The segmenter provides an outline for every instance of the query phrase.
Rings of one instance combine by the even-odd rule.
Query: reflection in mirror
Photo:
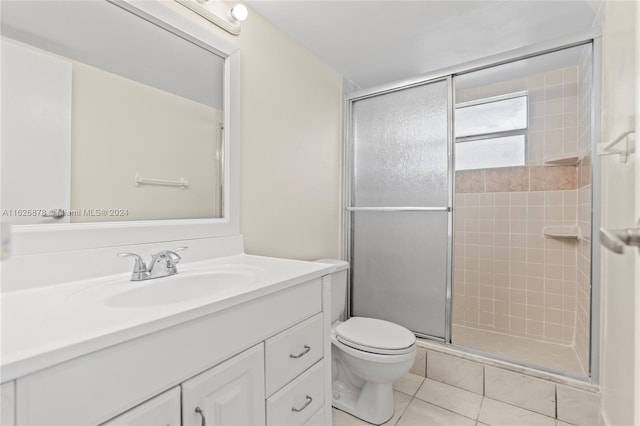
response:
[[[2,45],[2,220],[15,224],[171,219],[218,218],[223,217],[223,84],[225,59],[114,4],[104,1],[3,1],[1,5]],[[63,218],[42,217],[57,210],[64,212]]]

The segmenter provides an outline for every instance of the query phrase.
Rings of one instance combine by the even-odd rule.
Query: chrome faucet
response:
[[[131,277],[131,281],[139,281],[163,277],[173,275],[178,272],[176,266],[181,261],[181,256],[175,252],[185,250],[189,247],[179,247],[172,250],[164,250],[152,255],[152,259],[148,268],[144,261],[138,254],[132,253],[119,253],[118,256],[123,257],[134,257],[134,268]]]

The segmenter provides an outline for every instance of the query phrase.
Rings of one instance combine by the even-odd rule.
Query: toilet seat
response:
[[[400,355],[413,352],[416,340],[415,335],[405,328],[396,324],[386,321],[377,319],[360,317],[354,317],[337,326],[335,330],[336,334],[336,339],[341,343],[355,349],[376,354],[385,355]]]

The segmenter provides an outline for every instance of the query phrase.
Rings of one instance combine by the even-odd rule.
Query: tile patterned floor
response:
[[[585,371],[579,360],[574,348],[570,346],[533,340],[496,332],[454,325],[452,332],[452,342],[457,345],[476,349],[545,367],[580,375],[586,375]]]
[[[415,426],[559,426],[571,426],[555,419],[501,402],[455,387],[410,373],[394,383],[394,396],[395,412],[393,417],[384,425]],[[335,426],[360,426],[370,424],[334,408]]]

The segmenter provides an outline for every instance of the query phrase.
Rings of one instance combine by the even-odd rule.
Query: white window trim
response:
[[[528,91],[519,91],[511,93],[468,101],[455,104],[454,110],[462,108],[502,101],[521,97],[525,97],[527,101],[527,105],[526,124],[524,128],[494,132],[474,134],[460,137],[455,137],[454,144],[472,142],[512,136],[524,136],[524,149],[525,157],[523,166],[527,164],[528,158],[528,142],[529,120],[529,96]],[[479,170],[477,169],[464,169],[467,170]]]

